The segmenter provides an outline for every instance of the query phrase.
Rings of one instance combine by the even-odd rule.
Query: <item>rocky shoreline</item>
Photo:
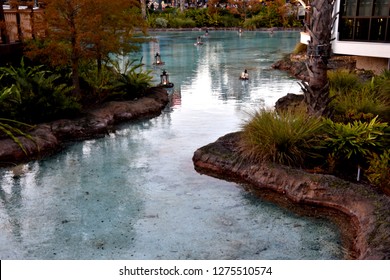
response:
[[[269,163],[253,163],[239,156],[237,144],[241,133],[237,132],[223,136],[216,141],[198,149],[194,154],[193,161],[196,171],[203,174],[238,183],[244,186],[244,188],[267,200],[272,201],[295,212],[305,215],[327,217],[339,226],[343,240],[343,246],[345,250],[345,259],[369,259],[373,260],[390,259],[390,197],[380,192],[362,184],[351,183],[330,175],[313,174],[300,170]]]
[[[298,79],[302,81],[308,81],[309,76],[307,70],[306,63],[307,59],[306,54],[291,54],[286,56],[280,60],[274,63],[271,67],[278,70],[284,71],[288,73]],[[352,56],[333,55],[329,60],[327,65],[329,70],[344,69],[352,71],[356,69],[356,57]]]
[[[165,89],[156,87],[158,88],[150,88],[145,95],[137,100],[129,101],[112,101],[102,104],[97,107],[84,111],[82,117],[71,119],[61,119],[48,123],[36,125],[34,129],[27,133],[35,139],[33,141],[25,137],[17,137],[26,149],[27,154],[10,138],[0,139],[0,166],[12,166],[51,155],[61,150],[66,142],[102,137],[115,129],[115,125],[127,121],[145,118],[150,118],[158,116],[169,102],[168,95]]]

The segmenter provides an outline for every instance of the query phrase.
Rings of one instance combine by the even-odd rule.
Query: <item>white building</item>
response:
[[[380,73],[384,69],[390,69],[390,0],[336,0],[334,14],[337,14],[337,16],[333,31],[332,50],[334,54],[347,55],[357,56],[356,65],[358,69],[372,70],[376,73]],[[301,43],[307,43],[307,40],[310,39],[306,33],[302,33],[301,38]]]

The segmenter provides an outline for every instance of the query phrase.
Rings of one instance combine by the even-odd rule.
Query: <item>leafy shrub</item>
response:
[[[306,159],[318,156],[313,153],[313,147],[318,144],[318,136],[321,131],[322,123],[320,119],[307,117],[304,113],[295,113],[285,112],[278,115],[276,112],[263,110],[256,113],[252,116],[251,120],[243,125],[240,149],[243,155],[253,160],[269,160],[273,162],[294,166],[301,166]]]
[[[229,15],[225,15],[221,16],[221,25],[224,27],[233,27],[240,26],[240,19],[237,18],[232,15],[228,14]]]
[[[117,72],[113,69],[104,64],[99,73],[96,63],[89,63],[87,64],[83,64],[80,68],[80,83],[82,87],[85,94],[83,94],[83,100],[84,104],[98,103],[104,101],[110,94],[112,89],[112,85],[113,81],[117,78]]]
[[[120,69],[118,61],[112,62],[114,67],[116,70],[118,75],[112,86],[112,94],[117,96],[121,96],[126,99],[134,99],[142,96],[146,89],[151,86],[151,82],[153,78],[150,74],[151,71],[142,72],[142,67],[143,65],[141,61],[135,65],[136,60],[128,62],[123,70]]]
[[[20,121],[36,123],[66,116],[71,116],[79,112],[81,107],[77,100],[70,94],[73,88],[62,82],[60,74],[55,74],[48,70],[45,70],[43,66],[25,66],[23,59],[19,67],[0,67],[1,81],[3,85],[0,95],[7,95],[9,98],[3,98],[1,105],[3,117],[20,120]]]
[[[359,78],[356,74],[344,69],[339,69],[341,70],[332,71],[328,71],[328,75],[330,90],[333,95],[337,94],[340,95],[344,95],[349,94],[352,90],[356,90],[360,88],[361,84]]]
[[[376,90],[377,94],[377,98],[381,100],[387,107],[387,109],[382,115],[385,120],[389,122],[390,120],[390,70],[384,70],[381,74],[381,75],[374,77],[374,81],[373,82],[375,85]]]
[[[390,149],[386,149],[382,154],[378,154],[374,153],[371,158],[369,162],[369,167],[367,171],[367,177],[370,182],[374,185],[382,188],[386,193],[390,194]]]
[[[364,85],[356,86],[360,89],[352,89],[353,85],[351,86],[346,85],[339,89],[338,93],[333,96],[333,101],[331,102],[331,106],[334,111],[335,119],[336,121],[345,122],[357,120],[369,121],[378,114],[381,119],[386,119],[386,116],[390,110],[390,105],[385,102],[383,98],[372,85],[370,82]]]
[[[358,168],[365,165],[372,154],[381,151],[385,144],[385,129],[388,127],[386,123],[377,122],[377,116],[369,122],[356,121],[344,124],[335,122],[329,119],[325,120],[325,127],[326,136],[323,141],[323,145],[328,149],[329,158],[335,163],[330,167],[339,168],[340,173],[345,171],[350,172],[349,168]]]
[[[222,26],[222,19],[221,15],[220,15],[217,13],[210,15],[209,21],[209,25],[214,27],[218,27]]]
[[[167,28],[168,24],[168,20],[164,18],[159,17],[155,19],[155,26],[161,28]]]
[[[388,104],[390,104],[390,79],[388,80],[382,80],[378,86],[378,93],[383,99]]]
[[[243,24],[243,27],[249,30],[253,30],[260,27],[268,27],[268,18],[264,15],[260,14],[252,17],[245,20]]]
[[[288,15],[285,9],[280,8],[286,4],[283,0],[277,3],[268,5],[263,5],[260,3],[253,3],[245,8],[231,7],[228,9],[211,5],[207,8],[186,9],[184,12],[180,12],[178,8],[167,8],[163,11],[149,11],[147,19],[148,25],[153,28],[155,27],[164,28],[169,27],[173,28],[188,27],[204,27],[208,26],[213,27],[237,27],[242,25],[248,29],[253,29],[265,27],[298,27],[303,25],[293,14]],[[167,27],[160,19],[164,19],[168,21]]]
[[[298,18],[294,15],[292,14],[288,16],[287,21],[287,26],[283,26],[286,27],[302,27],[303,25],[301,21],[297,19]]]
[[[210,25],[209,19],[210,17],[208,13],[208,9],[186,9],[184,13],[185,17],[192,19],[195,23],[195,25],[199,27],[208,26]]]
[[[191,28],[196,27],[196,25],[195,21],[189,18],[175,17],[174,17],[170,19],[169,23],[169,27],[174,28]]]

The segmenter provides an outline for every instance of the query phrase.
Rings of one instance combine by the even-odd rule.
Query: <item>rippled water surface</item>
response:
[[[103,138],[72,144],[60,153],[48,159],[19,166],[14,169],[0,169],[0,259],[337,259],[342,257],[339,234],[335,226],[322,220],[300,217],[254,197],[241,189],[238,185],[198,174],[194,170],[191,158],[196,149],[213,141],[224,134],[238,130],[250,111],[263,107],[271,107],[278,98],[289,92],[299,92],[299,84],[285,73],[270,69],[271,64],[293,49],[299,38],[298,32],[247,32],[241,35],[234,32],[210,32],[209,37],[203,37],[203,46],[193,46],[197,36],[202,32],[170,32],[153,34],[157,41],[144,45],[141,55],[146,68],[152,70],[157,84],[162,68],[153,68],[154,53],[160,52],[171,81],[176,85],[171,91],[171,103],[158,118],[121,125],[116,132]],[[238,81],[238,75],[247,68],[251,79],[247,82]]]

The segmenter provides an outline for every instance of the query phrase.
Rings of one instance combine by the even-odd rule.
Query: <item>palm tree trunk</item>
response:
[[[327,66],[331,51],[331,36],[334,20],[333,14],[334,0],[315,0],[310,3],[309,22],[307,29],[310,35],[311,40],[309,41],[307,53],[308,59],[306,64],[309,75],[309,79],[308,83],[302,81],[301,86],[304,93],[304,100],[309,114],[317,116],[326,116],[330,114],[328,106],[330,102],[329,91],[329,85],[327,75]]]

